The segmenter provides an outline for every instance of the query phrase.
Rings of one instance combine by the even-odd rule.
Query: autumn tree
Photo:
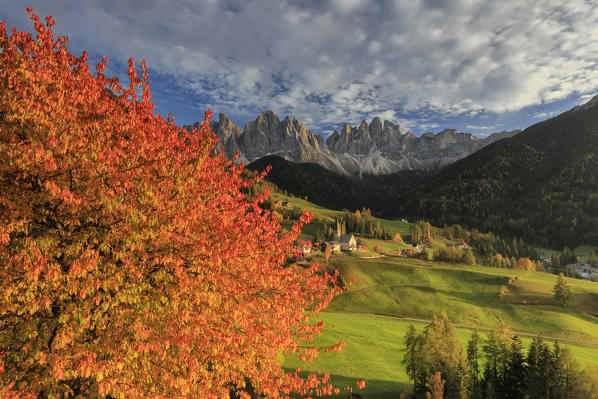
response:
[[[516,264],[517,269],[522,270],[535,271],[535,265],[529,258],[521,257],[517,260],[517,266]]]
[[[241,177],[243,167],[211,153],[216,138],[209,129],[211,112],[207,111],[201,129],[188,132],[176,126],[173,118],[154,114],[145,62],[141,62],[141,78],[132,58],[128,66],[129,87],[121,87],[117,79],[105,77],[106,58],[96,66],[96,75],[90,74],[86,53],[77,58],[68,51],[66,37],[54,39],[50,15],[44,25],[28,7],[38,37],[13,29],[10,36],[0,24],[0,303],[0,386],[9,381],[19,388],[46,398],[70,397],[159,398],[221,398],[233,393],[246,398],[249,392],[274,398],[296,394],[331,393],[327,375],[304,378],[281,369],[279,354],[300,351],[303,358],[313,358],[319,350],[306,344],[324,325],[311,320],[338,292],[335,276],[317,274],[317,264],[305,269],[289,263],[300,228],[310,218],[306,213],[289,233],[284,233],[270,212],[258,206],[268,195],[267,191],[248,201],[241,190],[255,182]]]
[[[430,374],[440,371],[446,382],[444,389],[444,396],[449,399],[463,399],[467,397],[469,385],[469,372],[465,357],[463,353],[463,349],[459,341],[454,325],[445,312],[441,312],[439,316],[434,315],[431,323],[425,327],[423,349],[426,354],[427,367]]]
[[[554,296],[561,305],[561,306],[566,307],[571,294],[570,289],[564,276],[561,272],[558,277],[555,285],[553,288]]]
[[[330,244],[326,243],[325,245],[324,243],[324,257],[327,263],[333,251],[333,246]]]
[[[444,399],[444,387],[446,381],[442,379],[442,375],[441,372],[435,372],[430,378],[430,391],[426,393],[426,399]]]
[[[468,248],[464,251],[463,256],[463,262],[469,265],[475,265],[476,263],[476,259],[471,248]]]
[[[457,337],[455,327],[444,311],[438,316],[434,315],[432,321],[425,329],[422,334],[417,334],[412,325],[405,336],[405,346],[403,360],[407,373],[414,382],[414,391],[416,395],[422,395],[429,387],[425,385],[430,381],[430,377],[437,372],[441,372],[443,377],[446,381],[443,391],[446,398],[463,399],[467,397],[469,385],[469,373],[462,347]]]

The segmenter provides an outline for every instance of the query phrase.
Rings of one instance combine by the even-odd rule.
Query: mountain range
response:
[[[217,146],[229,156],[240,150],[245,161],[255,160],[247,168],[262,171],[268,165],[274,166],[267,178],[282,189],[333,209],[359,209],[366,206],[375,214],[387,218],[425,219],[437,225],[456,224],[500,234],[504,237],[518,237],[545,247],[558,248],[586,244],[598,247],[598,95],[587,103],[520,131],[498,133],[486,139],[479,139],[471,135],[449,130],[436,134],[427,133],[419,137],[407,133],[403,134],[398,126],[376,118],[369,124],[364,121],[358,128],[346,124],[326,140],[320,135],[314,135],[297,119],[285,118],[282,122],[273,112],[265,111],[243,129],[234,125],[224,114],[211,126],[221,139]]]
[[[211,128],[220,139],[215,150],[224,152],[226,156],[231,157],[239,150],[240,160],[248,163],[268,155],[276,155],[290,161],[304,163],[316,163],[331,171],[347,176],[382,175],[407,170],[435,170],[452,163],[500,139],[513,136],[521,131],[518,130],[496,133],[482,139],[467,133],[462,133],[452,129],[446,129],[439,133],[425,133],[418,137],[409,132],[403,133],[400,126],[376,116],[369,124],[364,119],[359,126],[352,126],[348,123],[344,124],[339,132],[335,131],[325,140],[321,134],[313,134],[299,119],[287,117],[281,121],[272,111],[266,110],[243,128],[234,124],[224,113],[220,113],[218,121],[211,122]],[[192,126],[199,128],[199,122]]]

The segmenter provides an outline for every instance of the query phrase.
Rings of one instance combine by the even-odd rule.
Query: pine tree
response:
[[[417,394],[423,394],[425,391],[428,377],[427,372],[425,369],[425,360],[422,351],[423,336],[417,334],[414,326],[410,325],[404,339],[405,346],[403,350],[403,358],[402,363],[405,367],[407,374],[414,383],[414,392]]]
[[[595,252],[595,251],[592,250],[589,255],[587,264],[588,263],[593,266],[598,266],[598,257]]]
[[[475,330],[467,344],[467,363],[469,367],[471,384],[470,387],[470,399],[480,399],[482,394],[480,383],[480,349],[482,342],[480,335]]]
[[[558,277],[557,282],[553,288],[554,296],[561,305],[561,306],[566,307],[571,294],[571,292],[567,282],[564,276],[561,272]]]
[[[516,399],[523,398],[526,392],[527,382],[526,367],[524,363],[524,357],[522,353],[521,342],[518,337],[513,337],[508,357],[508,366],[504,378],[505,394],[505,398],[510,399]]]
[[[500,330],[490,332],[487,339],[484,344],[484,352],[486,360],[486,365],[484,373],[484,379],[482,385],[487,389],[487,385],[492,385],[492,390],[497,396],[501,398],[505,397],[506,388],[505,377],[508,372],[509,357],[510,351],[510,347],[512,340],[512,333],[506,325],[502,324]]]
[[[543,380],[543,376],[541,368],[541,354],[545,345],[540,337],[535,337],[530,345],[526,359],[527,367],[527,378],[528,384],[527,391],[531,398],[539,398],[541,390],[544,385]]]
[[[430,373],[440,371],[446,380],[445,393],[445,397],[449,399],[455,398],[462,399],[466,398],[469,386],[469,373],[462,347],[458,339],[455,328],[451,321],[443,311],[438,317],[434,316],[432,321],[426,328],[424,332],[424,340],[423,349],[426,354],[427,368]]]
[[[557,269],[561,267],[561,260],[559,255],[557,255],[559,254],[554,252],[551,254],[552,264],[553,268],[556,268]]]

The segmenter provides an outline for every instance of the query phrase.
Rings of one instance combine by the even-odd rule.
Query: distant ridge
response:
[[[276,155],[291,161],[301,163],[316,163],[331,171],[348,176],[381,175],[407,170],[435,170],[452,163],[476,151],[497,140],[517,134],[518,130],[493,134],[483,140],[468,133],[460,133],[453,129],[446,129],[437,134],[425,133],[419,138],[409,132],[403,133],[399,126],[377,117],[368,124],[365,120],[356,128],[345,122],[340,132],[333,132],[325,142],[322,135],[314,135],[299,119],[287,117],[281,121],[272,111],[266,110],[243,128],[235,125],[224,113],[220,113],[218,121],[210,123],[212,128],[221,141],[217,146],[217,151],[224,151],[225,155],[231,157],[239,150],[241,160],[251,162],[268,155]],[[198,121],[194,126],[200,126]]]
[[[430,220],[439,225],[457,223],[525,238],[529,241],[552,247],[573,246],[584,244],[598,245],[598,95],[584,105],[578,106],[562,114],[531,126],[516,136],[492,144],[447,167],[423,184],[411,187],[405,191],[387,199],[382,213],[388,217],[416,215]]]
[[[318,164],[312,163],[295,163],[278,156],[272,156],[263,157],[249,164],[248,169],[261,172],[268,166],[273,166],[266,178],[280,189],[299,197],[307,197],[311,201],[326,208],[338,210],[347,209],[354,210],[366,207],[375,212],[379,210],[387,197],[398,193],[403,190],[423,182],[434,174],[434,171],[400,171],[388,175],[370,176],[366,179],[358,179],[349,177],[330,171]]]

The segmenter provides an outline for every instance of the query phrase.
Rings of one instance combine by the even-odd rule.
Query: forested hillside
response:
[[[594,243],[598,241],[598,167],[596,156],[598,149],[598,97],[592,101],[546,121],[533,125],[517,136],[499,141],[450,166],[423,184],[412,187],[396,195],[390,195],[387,199],[382,213],[387,217],[416,216],[431,220],[435,224],[461,223],[473,227],[522,237],[538,244],[560,247],[567,245],[572,246],[584,243]]]
[[[387,175],[375,176],[366,176],[361,179],[351,178],[332,172],[317,164],[309,163],[295,163],[278,156],[266,156],[249,164],[247,168],[256,171],[264,171],[269,164],[272,168],[265,179],[277,185],[279,189],[300,197],[307,197],[313,202],[325,207],[339,210],[346,209],[353,210],[360,209],[365,206],[375,211],[379,210],[386,197],[393,195],[409,187],[420,184],[435,173],[431,171],[402,171]]]

